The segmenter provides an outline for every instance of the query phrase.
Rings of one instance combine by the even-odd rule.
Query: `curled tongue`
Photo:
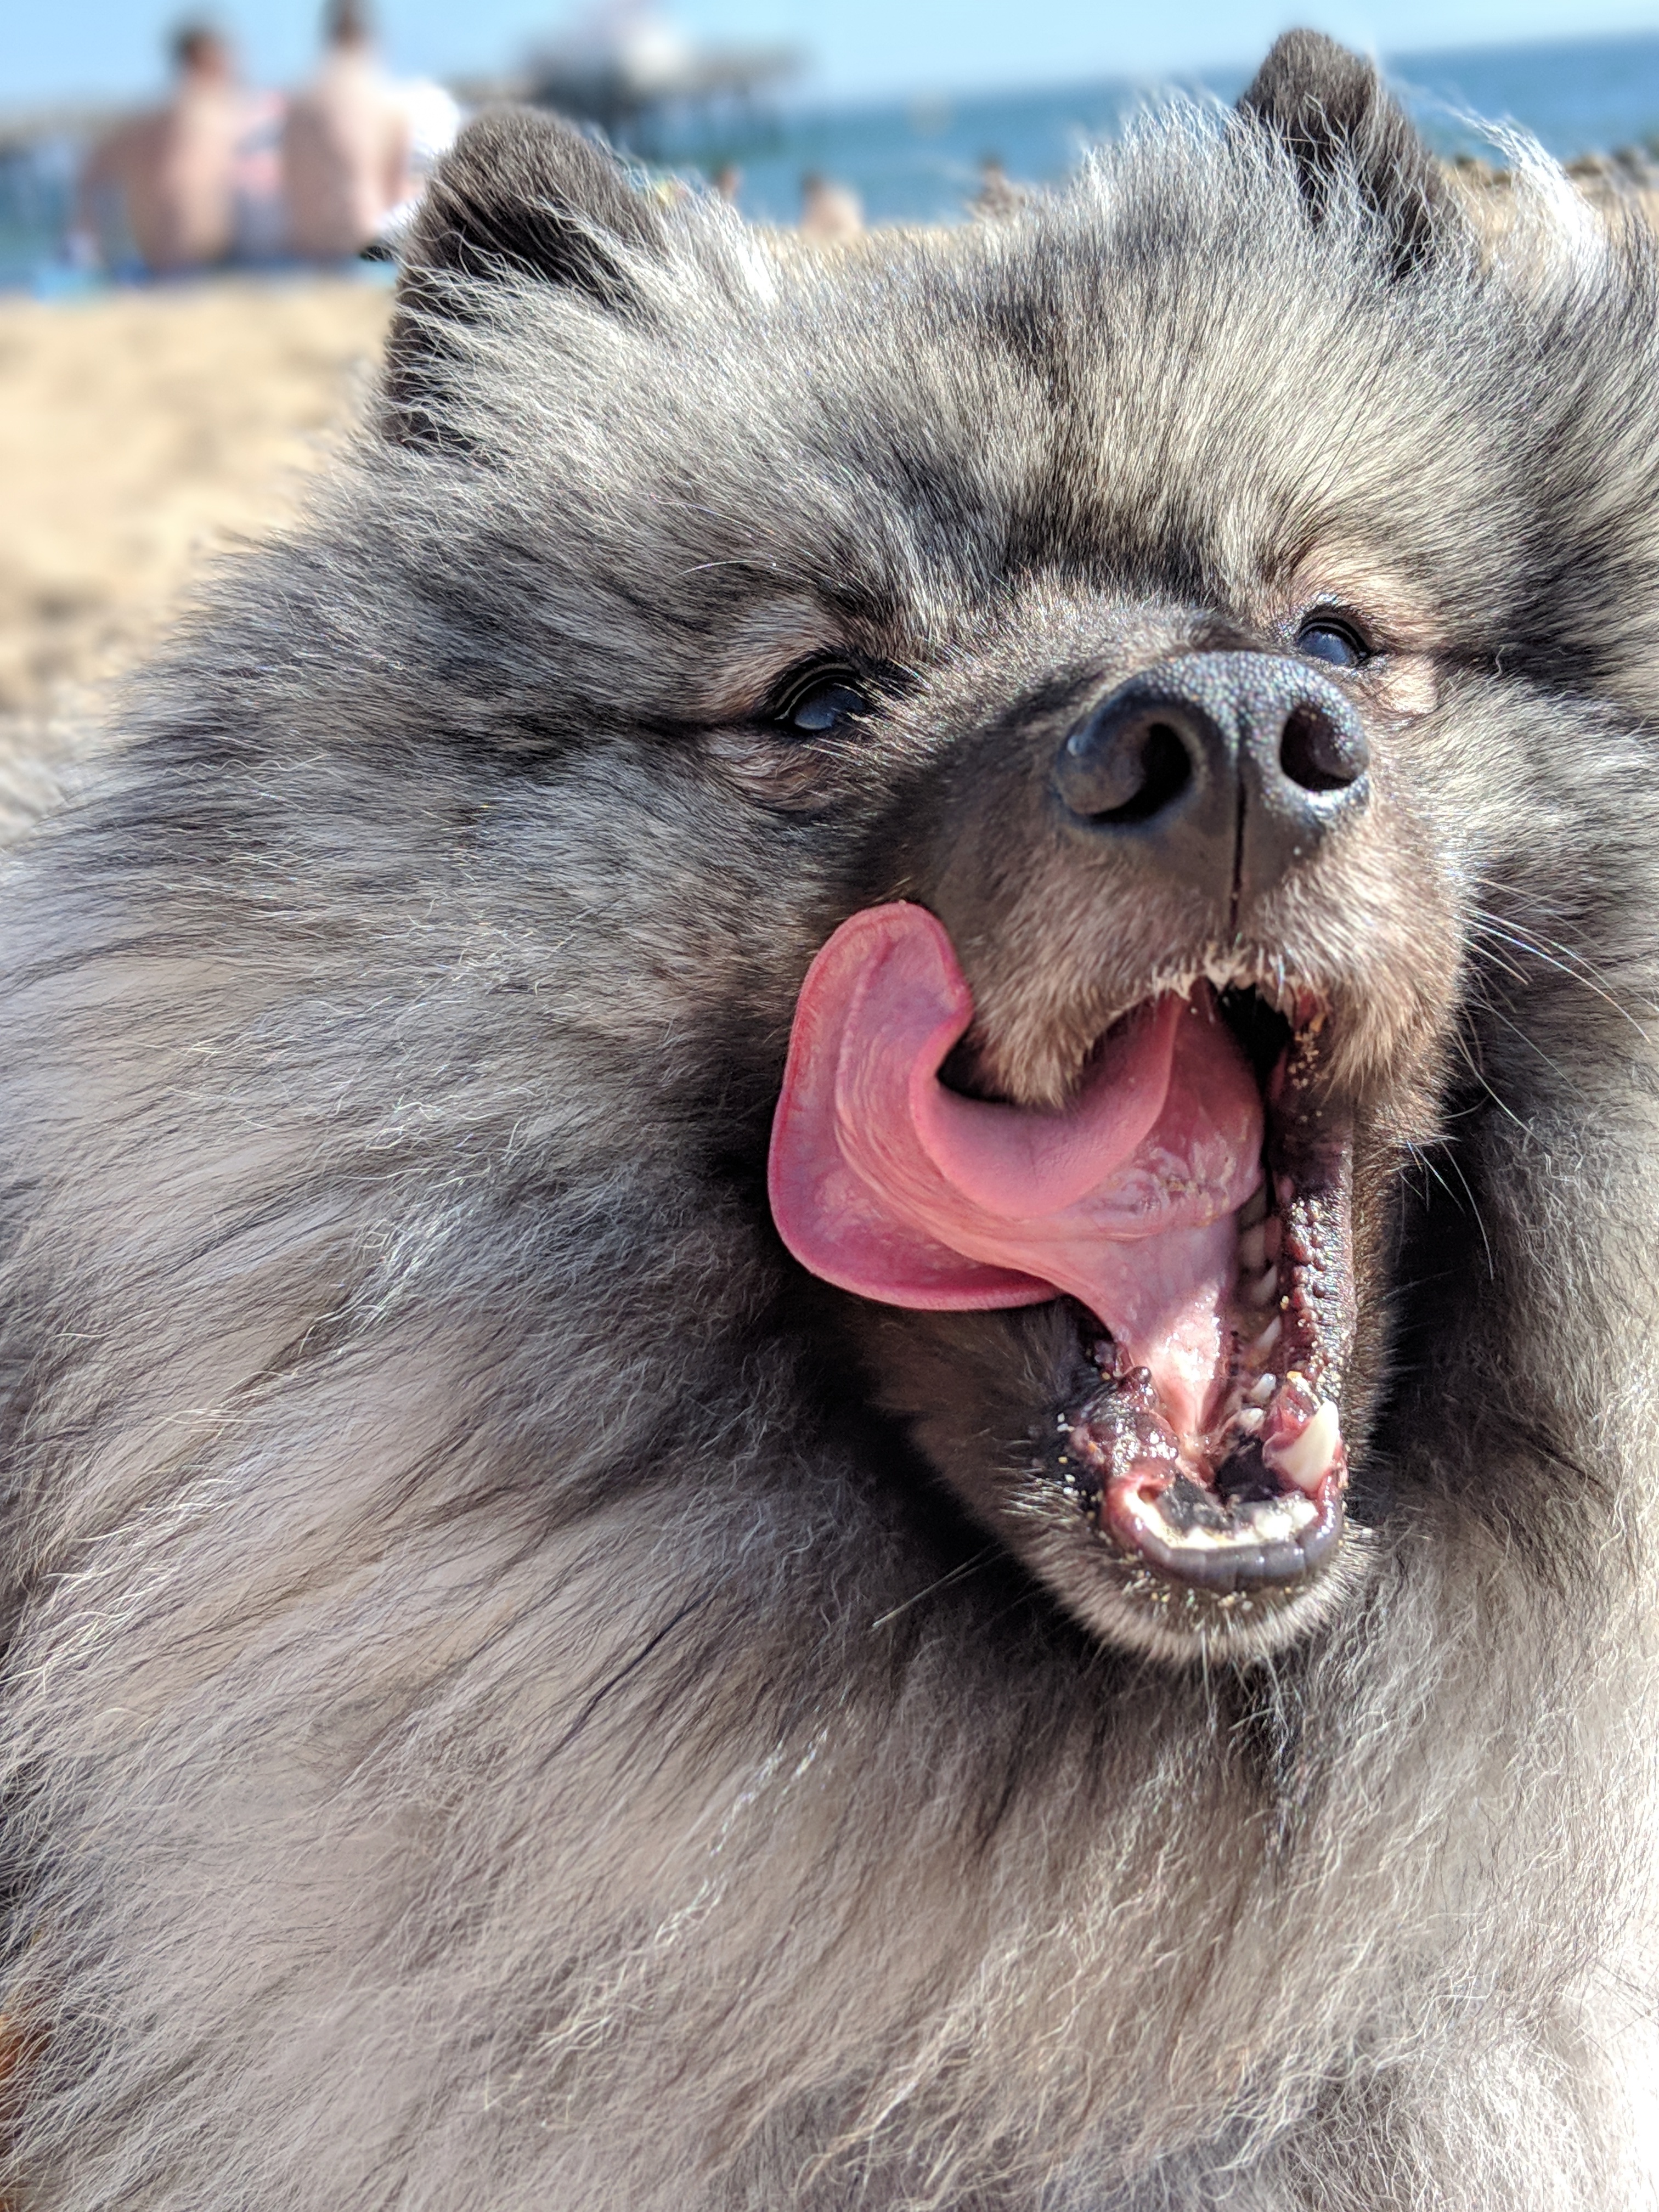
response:
[[[973,1018],[973,1002],[945,929],[922,907],[896,902],[854,915],[814,960],[800,994],[772,1140],[769,1182],[775,1219],[786,1244],[805,1267],[841,1287],[884,1303],[919,1309],[985,1309],[1036,1303],[1066,1291],[1090,1308],[1134,1365],[1146,1367],[1176,1434],[1193,1437],[1222,1386],[1228,1340],[1225,1311],[1237,1271],[1236,1213],[1260,1183],[1263,1110],[1250,1067],[1218,1014],[1210,988],[1151,1001],[1109,1033],[1071,1106],[1057,1113],[969,1099],[944,1087],[938,1071]]]

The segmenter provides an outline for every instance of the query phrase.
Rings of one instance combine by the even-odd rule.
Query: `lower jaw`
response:
[[[1243,1667],[1297,1643],[1362,1591],[1374,1560],[1367,1529],[1345,1522],[1325,1554],[1290,1580],[1244,1583],[1225,1589],[1197,1584],[1180,1573],[1164,1571],[1139,1552],[1131,1554],[1099,1532],[1093,1536],[1094,1556],[1087,1577],[1061,1575],[1053,1586],[1066,1610],[1098,1641],[1182,1668],[1200,1662]]]
[[[1346,1523],[1346,1456],[1340,1440],[1323,1474],[1306,1487],[1275,1476],[1258,1455],[1232,1454],[1216,1474],[1170,1450],[1152,1456],[1141,1449],[1146,1415],[1138,1403],[1146,1372],[1139,1370],[1092,1396],[1063,1421],[1054,1468],[1097,1539],[1121,1564],[1180,1589],[1226,1598],[1244,1594],[1289,1593],[1320,1577],[1340,1547]],[[1305,1413],[1316,1406],[1304,1376],[1292,1370],[1278,1387],[1275,1409],[1289,1400]]]

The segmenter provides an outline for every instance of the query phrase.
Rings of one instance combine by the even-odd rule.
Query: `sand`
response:
[[[37,763],[76,750],[100,710],[109,682],[155,641],[206,561],[279,525],[358,405],[385,334],[391,295],[371,283],[317,278],[281,283],[224,281],[105,295],[68,305],[0,301],[0,814],[30,806]]]

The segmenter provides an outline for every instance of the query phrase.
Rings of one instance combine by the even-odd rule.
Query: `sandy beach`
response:
[[[71,304],[0,301],[0,813],[30,811],[40,759],[75,749],[106,684],[156,638],[204,562],[278,525],[352,413],[374,362],[390,312],[390,292],[369,283],[319,278],[282,283],[222,281],[101,295]]]

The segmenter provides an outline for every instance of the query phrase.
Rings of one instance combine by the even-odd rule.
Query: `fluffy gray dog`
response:
[[[438,180],[413,242],[377,419],[293,543],[247,562],[137,700],[119,763],[21,849],[3,890],[5,1803],[13,2201],[33,2212],[782,2212],[792,2209],[1625,2212],[1653,2200],[1650,1863],[1656,1579],[1659,274],[1645,231],[1591,216],[1546,164],[1522,157],[1500,237],[1483,236],[1364,65],[1303,33],[1278,46],[1236,115],[1171,111],[1008,220],[813,257],[702,199],[663,206],[580,137],[523,115],[476,125]]]

